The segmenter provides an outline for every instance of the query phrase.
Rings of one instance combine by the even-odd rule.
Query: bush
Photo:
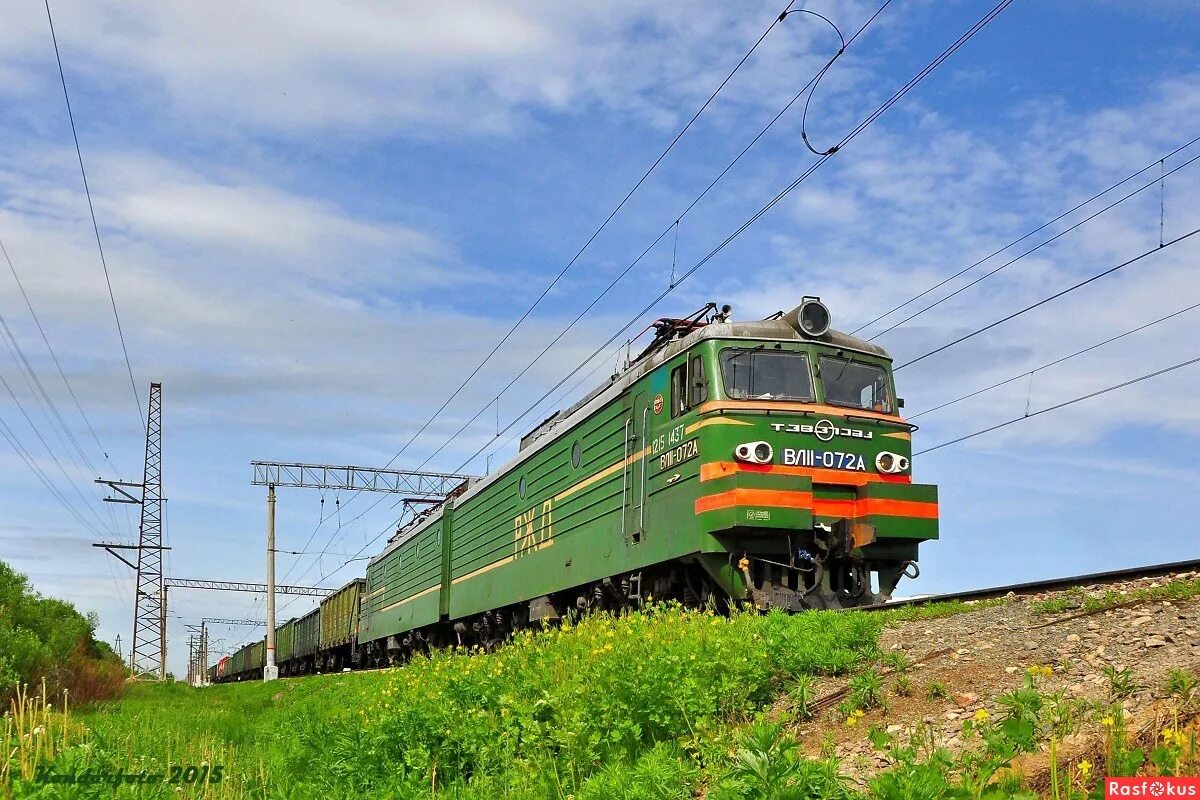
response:
[[[31,589],[27,578],[0,560],[0,708],[7,708],[19,684],[39,687],[44,680],[49,697],[60,697],[65,689],[73,702],[88,702],[118,696],[124,685],[125,670],[107,645],[94,641],[95,617],[81,615],[71,604],[55,599],[42,597]]]

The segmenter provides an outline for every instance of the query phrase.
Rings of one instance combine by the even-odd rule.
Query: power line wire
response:
[[[606,349],[666,297],[728,246],[832,157],[831,153],[820,158],[691,267],[670,287],[659,294],[592,354]],[[837,143],[838,151],[859,135],[883,114],[1011,4],[1014,0],[1002,0],[984,16],[898,90],[889,99],[879,106]],[[577,367],[509,424],[510,428],[582,369],[582,364]],[[464,468],[485,449],[486,445],[460,465],[457,471]],[[456,436],[466,430],[464,425]]]
[[[505,433],[581,370],[598,352],[606,349],[664,298],[713,258],[834,155],[830,153],[819,159],[694,265],[672,286],[662,292],[615,334],[511,422],[500,433]],[[857,125],[836,144],[836,153],[865,130],[995,18],[1012,4],[1013,0],[1002,0],[883,103]],[[486,444],[455,470],[461,471],[490,445]],[[359,555],[392,527],[388,526],[361,548],[355,555]],[[337,571],[343,564],[332,572],[322,576],[320,581]],[[466,429],[464,425],[455,436],[461,435]],[[484,409],[492,404],[489,400]]]
[[[1199,153],[1161,176],[1130,192],[1058,233],[1001,265],[987,272],[916,312],[869,337],[873,340],[907,323],[1023,259],[1027,256],[1056,241],[1129,199],[1158,184],[1162,178],[1186,167],[1200,159]],[[1164,246],[1160,239],[1160,247]]]
[[[1023,421],[1091,399],[1200,362],[1200,356],[1163,369],[1071,399],[1025,415],[1011,419],[916,452],[914,456],[921,455],[968,440]]]
[[[3,254],[11,273],[29,312],[64,384],[78,412],[103,458],[115,469],[108,452],[99,439],[95,429],[83,408],[64,370],[58,357],[51,344],[11,258],[2,240],[0,240],[0,250]]]
[[[647,246],[637,258],[632,262],[598,295],[593,300],[566,328],[562,330],[542,352],[538,354],[533,361],[526,365],[517,376],[506,385],[504,389],[474,416],[468,421],[467,425],[471,424],[481,416],[493,403],[498,402],[499,398],[512,386],[516,379],[521,377],[530,369],[556,344],[593,308],[604,297],[638,264],[652,251],[665,236],[673,230],[677,232],[679,223],[687,214],[691,212],[746,154],[778,121],[791,107],[813,87],[819,78],[828,68],[853,42],[859,38],[890,4],[893,0],[886,0],[880,6],[848,40],[843,40],[841,48],[794,96],[766,125],[763,129],[758,132],[743,148],[710,182],[703,191],[700,192],[680,214],[676,216],[675,220]],[[415,440],[441,412],[449,402],[449,399],[435,414],[401,449],[385,466],[388,466],[405,451]],[[378,498],[365,509],[350,520],[348,524],[358,520],[379,505],[383,498]],[[420,469],[426,464],[444,448],[450,442],[448,441],[427,457],[416,469]],[[788,7],[776,22],[791,13],[797,13],[804,10],[800,9],[790,10],[790,6],[795,3],[789,3]],[[330,546],[340,531],[334,531],[327,542],[326,547]],[[347,500],[347,504],[355,499],[362,491],[358,490]],[[301,575],[301,577],[310,571],[315,564],[310,564]],[[455,393],[456,395],[467,384],[464,382]],[[679,282],[672,280],[671,287],[674,288]],[[515,326],[505,337],[506,339],[516,329]],[[321,520],[316,527],[319,529],[325,520]],[[576,259],[582,254],[583,250],[581,250]],[[692,123],[699,116],[698,112]],[[489,359],[495,351],[493,349],[493,353],[488,355]],[[591,356],[585,361],[590,362]],[[814,12],[809,12],[805,11],[805,13],[813,13],[817,16]],[[497,438],[501,435],[498,431]],[[311,543],[311,536],[308,542]],[[711,103],[712,96],[709,100]],[[451,437],[451,441],[455,437]],[[712,95],[715,97],[716,93]]]
[[[26,465],[59,503],[86,529],[98,537],[102,538],[99,530],[83,517],[66,496],[53,482],[37,463],[30,452],[4,420],[0,417],[0,433]]]
[[[32,395],[46,418],[54,428],[59,441],[65,445],[69,444],[68,453],[75,467],[79,468],[80,464],[70,452],[72,448],[93,475],[98,475],[98,471],[70,429],[25,353],[3,313],[0,313],[0,327],[3,331],[7,348]]]
[[[11,398],[35,435],[41,443],[47,454],[61,473],[66,481],[96,518],[101,528],[104,528],[104,523],[97,512],[92,502],[85,497],[58,458],[34,422],[7,380],[0,373],[0,383]],[[95,531],[89,524],[89,529]]]
[[[1098,280],[1136,263],[1149,256],[1160,252],[1193,236],[1200,232],[1200,227],[1161,245],[1157,246],[1121,263],[1116,265],[1021,309],[923,354],[894,368],[894,372],[912,365],[972,338],[978,335]]]
[[[534,301],[436,411],[385,466],[389,466],[402,455],[459,394],[528,318],[644,183],[758,48],[772,30],[787,17],[795,0],[791,1],[767,28],[653,162],[568,262],[549,283]]]
[[[1024,371],[1014,376],[961,396],[907,417],[910,420],[932,413],[987,392],[1062,363],[1144,330],[1193,310],[1200,308],[1200,302],[1164,316],[1061,357],[1030,370]]]
[[[145,418],[142,414],[140,397],[134,377],[124,334],[107,265],[85,168],[72,110],[60,53],[53,22],[49,0],[44,1],[67,111],[92,223],[106,284],[132,391],[134,396],[139,422],[139,430],[145,428]]]
[[[1009,243],[997,249],[980,259],[901,303],[851,331],[851,335],[855,335],[899,310],[934,291],[1012,247],[1058,222],[1122,185],[1132,180],[1150,169],[1200,141],[1200,135],[1173,150],[1161,158],[1120,180]]]

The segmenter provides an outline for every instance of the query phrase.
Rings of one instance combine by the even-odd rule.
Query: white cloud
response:
[[[494,3],[473,0],[452,4],[422,2],[321,4],[257,2],[186,4],[59,1],[55,4],[56,28],[70,68],[107,90],[130,85],[150,88],[173,112],[204,126],[247,125],[289,134],[333,125],[372,135],[397,127],[419,135],[423,129],[508,130],[542,110],[574,114],[593,103],[641,112],[668,124],[679,108],[707,94],[779,11],[771,4],[726,10],[721,14],[682,14],[657,4],[630,0],[565,4],[548,2]],[[770,65],[738,84],[736,96],[744,103],[773,99],[833,51],[832,34],[804,15],[794,15],[763,45],[761,62]],[[45,67],[47,29],[40,6],[17,8],[0,36],[0,52],[8,53],[8,69],[23,71],[28,81]],[[866,18],[869,6],[857,0],[826,10],[848,28]],[[855,76],[854,58],[849,57],[829,81],[832,87]]]
[[[1110,182],[1115,182],[1188,140],[1185,131],[1200,129],[1200,83],[1177,78],[1153,87],[1147,100],[1133,107],[1070,114],[1053,102],[1043,102],[1035,115],[1028,105],[1015,126],[996,139],[914,112],[878,129],[837,156],[833,169],[817,174],[798,194],[795,235],[774,238],[781,266],[728,280],[737,306],[746,317],[776,310],[784,285],[824,296],[840,328],[852,329],[1025,233]],[[1026,370],[1200,300],[1200,281],[1191,265],[1200,249],[1198,236],[969,341],[897,373],[909,409],[915,412]],[[1158,245],[1159,191],[1156,186],[881,338],[899,364]],[[1042,408],[1197,355],[1187,332],[1198,320],[1191,314],[1036,375],[1031,393],[1023,380],[923,419],[922,444],[929,445],[1006,419]],[[965,446],[982,448],[1008,442],[1086,445],[1136,423],[1194,437],[1200,415],[1191,399],[1197,379],[1194,368],[1001,430]],[[1003,253],[864,331],[867,336],[933,303],[1158,175],[1156,168],[1057,225]],[[1200,210],[1194,164],[1167,179],[1166,240],[1190,230]],[[838,225],[828,225],[829,199],[854,191],[854,215],[839,213]],[[925,145],[915,150],[906,120],[915,120]],[[1166,164],[1169,168],[1200,152],[1198,144]],[[1017,157],[1005,151],[1012,141],[1024,142]],[[1049,126],[1059,133],[1053,142],[1038,133]],[[1137,146],[1115,147],[1120,140],[1137,140]]]
[[[674,128],[713,88],[778,9],[764,4],[687,13],[648,3],[289,4],[125,4],[60,0],[54,4],[69,78],[87,123],[83,143],[137,377],[163,379],[168,402],[169,480],[182,562],[199,573],[247,578],[261,572],[261,495],[246,485],[250,457],[381,463],[393,455],[499,337],[548,276],[544,254],[567,252],[572,222],[595,223],[591,198],[562,193],[571,203],[528,225],[522,206],[476,221],[406,200],[378,210],[324,171],[348,164],[368,136],[376,157],[422,159],[411,138],[432,138],[456,160],[445,179],[473,190],[477,170],[515,154],[526,158],[482,178],[499,182],[558,179],[567,161],[604,174],[593,184],[608,192],[635,152],[656,153],[662,138],[645,127]],[[710,299],[731,300],[739,319],[774,312],[806,292],[824,296],[840,328],[854,327],[1164,153],[1200,126],[1200,82],[1185,76],[1147,87],[1145,101],[1085,113],[1067,99],[1041,96],[988,118],[990,128],[910,96],[658,310],[665,314]],[[140,464],[140,441],[74,159],[62,115],[44,19],[35,3],[12,11],[0,33],[0,90],[21,117],[0,157],[0,229],[77,390],[121,465]],[[1070,500],[1137,478],[1146,488],[1162,477],[1119,447],[1124,437],[1195,439],[1195,372],[1181,372],[939,452],[979,458],[968,475],[946,474],[947,531],[977,512],[1008,520],[1067,517]],[[902,393],[915,411],[1027,369],[1200,298],[1193,268],[1199,242],[1170,251],[899,374]],[[1148,193],[884,338],[902,361],[1157,243],[1158,199]],[[683,147],[627,210],[635,238],[705,182],[829,51],[828,31],[798,16],[777,31],[706,116],[703,134]],[[1031,394],[1021,381],[922,421],[919,448],[1045,406],[1187,357],[1196,321],[1188,317],[1036,376]],[[451,435],[627,261],[615,246],[596,248],[419,442],[414,463]],[[689,251],[722,237],[809,162],[789,116],[681,228],[679,269],[690,265]],[[900,36],[890,9],[822,84],[809,118],[814,141],[839,132],[901,77],[871,60],[889,56]],[[500,403],[503,422],[522,409],[616,329],[670,267],[666,245]],[[1167,238],[1194,225],[1200,201],[1189,171],[1167,182]],[[41,565],[26,542],[14,548],[54,591],[103,604],[112,583],[79,584]],[[593,154],[553,125],[568,115],[623,131],[622,140]],[[279,529],[295,546],[317,521],[317,498],[287,497]],[[495,437],[490,409],[435,465],[451,466]],[[394,517],[384,507],[341,531],[333,549],[354,550]],[[1088,454],[1108,446],[1111,458],[1088,485],[1050,484],[1053,470],[1086,470]],[[991,477],[998,453],[1037,452],[1041,471],[1008,468],[1002,494]],[[38,342],[16,293],[0,290],[0,306],[25,342]],[[960,64],[945,83],[983,85],[1007,66]],[[27,503],[29,477],[11,456],[4,462],[7,496]],[[505,141],[528,133],[536,153],[475,155],[472,149]],[[853,28],[870,11],[860,2],[831,9]],[[228,599],[203,596],[179,601],[194,609],[228,610]],[[163,129],[136,131],[121,116],[130,111]],[[23,511],[29,523],[48,516],[41,496]],[[932,456],[917,465],[923,476],[954,460]],[[124,615],[114,599],[102,609],[106,618]],[[486,239],[522,230],[497,249]],[[1032,499],[1018,508],[1005,500],[1023,491]],[[29,345],[43,375],[52,367]],[[987,267],[929,296],[934,300]]]

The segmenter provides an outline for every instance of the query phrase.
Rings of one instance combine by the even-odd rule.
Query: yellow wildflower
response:
[[[858,717],[852,714],[845,719],[844,723],[846,727],[855,727],[858,722]]]
[[[990,717],[990,715],[986,710],[981,708],[975,712],[974,717],[975,722],[980,723],[987,721]]]
[[[1093,765],[1089,760],[1084,759],[1079,762],[1078,767],[1080,775],[1086,781],[1092,772]]]
[[[1104,717],[1101,721],[1101,725],[1107,728],[1111,727],[1115,724],[1115,720],[1111,715]]]

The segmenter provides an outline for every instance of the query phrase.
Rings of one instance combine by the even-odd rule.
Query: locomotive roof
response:
[[[623,373],[613,377],[568,408],[557,411],[541,423],[521,440],[521,451],[537,441],[618,382],[623,387],[640,378],[674,356],[701,341],[710,339],[792,340],[814,342],[888,359],[889,355],[886,350],[878,345],[843,332],[830,329],[820,337],[810,337],[802,335],[786,321],[781,314],[759,321],[709,323],[678,339],[672,340],[632,365]]]
[[[704,340],[715,339],[735,339],[775,341],[799,341],[825,345],[891,360],[885,349],[869,341],[832,329],[817,337],[802,335],[780,313],[764,320],[738,322],[732,321],[708,323],[678,338],[647,354],[620,373],[612,376],[570,407],[558,411],[542,422],[521,440],[521,448],[516,456],[491,475],[474,480],[456,502],[464,502],[555,440],[554,432],[568,429],[589,416],[635,382],[681,352]],[[425,518],[414,521],[379,554],[371,560],[370,565],[410,540],[419,532],[442,517],[439,509]]]

